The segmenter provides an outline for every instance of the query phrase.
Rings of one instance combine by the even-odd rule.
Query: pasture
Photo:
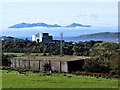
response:
[[[0,72],[2,72],[2,88],[118,88],[118,80],[116,79],[111,79],[101,78],[101,77],[99,78],[87,76],[78,76],[70,74],[56,73],[52,73],[51,75],[47,75],[43,73],[34,73],[29,71],[24,73],[25,74],[21,74],[17,71],[11,70],[10,71],[6,70],[1,70]]]

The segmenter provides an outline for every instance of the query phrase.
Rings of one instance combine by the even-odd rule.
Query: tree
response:
[[[13,57],[15,55],[6,55],[2,54],[2,66],[10,66],[11,64],[11,62],[9,58]]]
[[[44,71],[51,71],[51,64],[50,63],[46,63],[42,66],[44,67]]]
[[[101,71],[111,72],[109,71],[113,70],[116,70],[118,66],[117,62],[118,63],[119,46],[119,44],[118,43],[110,42],[104,42],[102,43],[96,43],[90,50],[90,56],[95,58],[99,64],[100,66]]]
[[[94,59],[90,60],[86,60],[84,63],[83,68],[86,72],[101,72],[101,69],[100,62],[97,61],[97,58],[96,60]]]

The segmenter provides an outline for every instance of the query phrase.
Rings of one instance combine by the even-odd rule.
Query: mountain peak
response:
[[[65,27],[92,27],[89,25],[84,25],[77,23],[73,23],[67,26]]]
[[[92,27],[89,25],[84,25],[77,23],[73,23],[67,26],[63,26],[56,24],[53,25],[44,23],[40,22],[42,23],[31,23],[33,24],[23,22],[9,27],[7,28],[22,28],[35,27],[45,27],[49,28],[56,27],[67,27],[67,28],[71,27],[69,28],[74,27]]]

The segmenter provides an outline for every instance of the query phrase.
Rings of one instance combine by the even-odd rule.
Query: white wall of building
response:
[[[39,33],[38,39],[39,37],[39,42],[42,42],[43,33]]]
[[[36,41],[36,39],[35,35],[32,35],[32,41]]]

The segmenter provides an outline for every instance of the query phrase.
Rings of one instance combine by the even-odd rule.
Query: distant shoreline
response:
[[[113,41],[117,42],[118,40],[118,38],[83,38],[69,37],[63,37],[63,39],[67,42],[71,41],[75,42],[82,41]],[[25,41],[26,38],[31,41],[31,37],[17,37],[18,38],[20,39],[24,39]],[[62,38],[58,37],[54,37],[54,40],[60,40]],[[15,37],[15,38],[16,38],[16,37]]]

